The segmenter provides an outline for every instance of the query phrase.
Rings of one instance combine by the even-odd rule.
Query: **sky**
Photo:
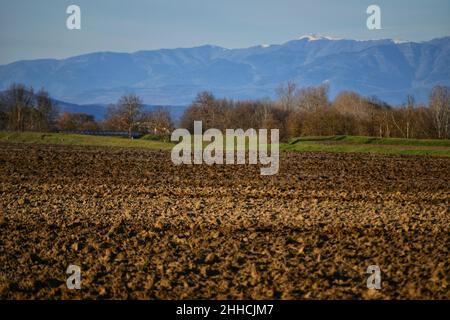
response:
[[[63,58],[80,54],[99,51],[131,52],[164,48],[190,47],[209,44],[230,48],[240,48],[263,44],[280,44],[310,33],[349,39],[374,39],[387,38],[414,41],[423,41],[450,35],[450,0],[442,0],[257,0],[37,0],[0,0],[0,65],[19,60],[43,58]],[[381,8],[381,30],[368,30],[366,23],[368,16],[365,9],[374,3]],[[68,30],[66,26],[68,5],[74,5],[81,7],[81,30]]]

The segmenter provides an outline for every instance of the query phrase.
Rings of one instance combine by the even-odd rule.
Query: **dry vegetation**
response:
[[[58,113],[58,106],[45,90],[34,93],[33,89],[20,84],[12,84],[8,90],[0,93],[0,130],[22,132],[26,131],[39,132],[55,132],[59,131],[73,133],[91,131],[108,131],[121,132],[130,137],[136,133],[157,135],[167,141],[174,127],[189,129],[192,134],[194,121],[202,121],[204,129],[215,128],[223,131],[228,128],[255,129],[279,129],[282,142],[301,136],[319,136],[342,135],[365,136],[385,138],[422,139],[450,139],[450,87],[436,86],[431,90],[427,105],[416,103],[412,96],[407,97],[404,105],[394,107],[373,97],[367,98],[353,92],[342,92],[331,101],[328,94],[328,86],[322,85],[315,87],[297,88],[293,81],[277,88],[278,99],[274,100],[235,100],[224,98],[217,98],[210,92],[200,92],[183,114],[181,119],[172,119],[169,108],[160,107],[150,110],[144,107],[142,100],[134,94],[123,95],[116,103],[109,106],[104,121],[96,121],[92,115],[80,113]]]
[[[0,143],[0,297],[4,299],[33,298],[170,298],[275,298],[292,299],[315,298],[450,298],[449,259],[450,235],[449,188],[450,162],[449,158],[358,154],[282,153],[280,173],[272,177],[261,177],[256,166],[173,166],[168,151],[91,147],[32,145]],[[80,265],[82,270],[82,290],[67,290],[65,270],[70,263]],[[366,267],[373,264],[380,265],[382,273],[382,290],[376,291],[366,289]]]

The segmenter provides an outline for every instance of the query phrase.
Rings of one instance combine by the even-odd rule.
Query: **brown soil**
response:
[[[450,158],[366,155],[362,154],[283,153],[278,176],[260,176],[257,166],[174,166],[170,160],[170,153],[135,149],[23,145],[2,143],[0,149],[0,296],[4,299],[141,298],[160,299],[191,298],[271,299],[338,298],[417,298],[450,299],[450,211]],[[66,269],[71,263],[81,267],[81,290],[69,290],[66,286]],[[378,265],[381,269],[382,290],[369,290],[366,286],[368,265]]]

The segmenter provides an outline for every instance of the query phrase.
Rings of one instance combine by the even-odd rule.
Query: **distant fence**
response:
[[[126,131],[116,131],[86,130],[66,130],[64,131],[59,131],[60,133],[75,134],[89,135],[100,136],[104,136],[123,137],[128,137],[129,133]],[[132,132],[131,135],[132,138],[139,138],[145,135],[139,132]]]

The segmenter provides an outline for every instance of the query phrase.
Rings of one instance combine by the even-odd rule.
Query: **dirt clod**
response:
[[[2,144],[0,150],[0,298],[5,299],[71,299],[76,298],[135,299],[330,299],[395,299],[416,298],[449,299],[450,187],[450,159],[433,157],[364,155],[360,154],[282,153],[279,173],[275,176],[259,176],[259,167],[250,165],[230,166],[176,166],[171,163],[170,152],[114,148]],[[66,289],[67,267],[72,263],[81,267],[81,290]],[[367,289],[367,267],[376,264],[381,268],[381,290]],[[36,153],[42,161],[33,161]]]

